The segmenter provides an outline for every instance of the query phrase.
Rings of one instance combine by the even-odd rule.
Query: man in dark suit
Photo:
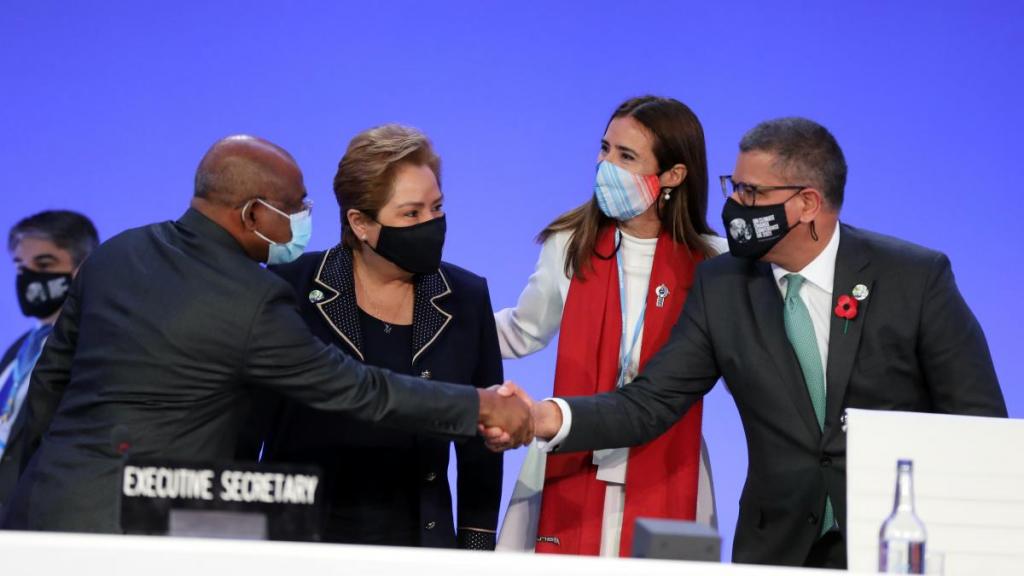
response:
[[[88,218],[79,213],[63,210],[50,210],[31,215],[19,221],[8,233],[8,249],[18,270],[16,285],[19,305],[23,314],[38,321],[36,326],[21,336],[9,347],[0,360],[0,511],[15,486],[21,467],[17,450],[7,450],[7,443],[25,423],[25,412],[21,408],[27,395],[30,375],[70,288],[71,280],[78,268],[99,242],[96,228]]]
[[[357,363],[313,337],[297,312],[293,289],[258,262],[283,263],[300,254],[310,229],[301,172],[288,152],[268,142],[250,137],[230,137],[215,144],[198,166],[193,204],[181,219],[127,231],[101,245],[82,266],[32,378],[27,405],[29,414],[18,449],[33,454],[4,513],[6,528],[119,533],[119,479],[125,456],[205,461],[232,458],[250,387],[266,387],[317,408],[384,425],[446,436],[474,436],[478,422],[506,422],[525,442],[531,435],[528,408],[518,400],[511,404],[492,391],[401,376]]]
[[[948,259],[938,252],[838,223],[847,168],[838,143],[824,127],[805,119],[788,118],[763,123],[744,135],[734,174],[722,180],[728,201],[722,215],[726,230],[750,230],[729,238],[731,254],[711,259],[700,267],[672,337],[636,380],[615,392],[594,397],[557,399],[533,405],[537,437],[552,439],[548,447],[564,451],[589,450],[642,444],[663,432],[723,376],[738,407],[748,442],[748,476],[741,498],[732,558],[738,562],[844,568],[846,561],[843,533],[846,527],[844,410],[849,407],[1006,417],[1007,412],[982,330],[957,289]],[[501,447],[501,431],[487,431],[492,447]]]

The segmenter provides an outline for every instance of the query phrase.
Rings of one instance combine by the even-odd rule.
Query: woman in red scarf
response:
[[[544,348],[556,332],[560,333],[553,395],[558,396],[592,395],[627,385],[665,341],[681,310],[697,263],[726,249],[706,222],[708,182],[703,128],[689,107],[674,99],[647,96],[626,101],[613,113],[602,138],[593,196],[581,206],[559,217],[540,233],[541,253],[536,269],[516,306],[495,314],[503,358],[519,358]],[[639,447],[581,453],[544,455],[541,449],[531,447],[505,520],[498,548],[554,553],[629,557],[634,522],[638,516],[694,520],[714,524],[714,499],[701,441],[701,408],[697,405],[675,426],[653,442]]]

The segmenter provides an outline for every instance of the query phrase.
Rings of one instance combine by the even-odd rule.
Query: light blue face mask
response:
[[[271,210],[290,220],[291,238],[287,243],[276,243],[255,229],[253,233],[270,244],[266,264],[271,265],[285,264],[292,262],[302,255],[311,238],[312,230],[311,206],[295,214],[288,214],[273,206],[261,199],[254,199]],[[243,210],[243,221],[245,212],[248,208],[248,203]]]

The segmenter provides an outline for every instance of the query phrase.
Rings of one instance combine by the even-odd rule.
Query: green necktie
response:
[[[786,274],[787,287],[784,305],[784,319],[786,332],[799,362],[818,423],[819,429],[823,430],[826,398],[823,368],[812,321],[807,307],[799,296],[799,292],[806,278],[796,274]],[[834,525],[834,516],[831,500],[827,497],[823,518],[821,534],[827,532]]]

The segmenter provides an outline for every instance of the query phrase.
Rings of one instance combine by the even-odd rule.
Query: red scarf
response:
[[[615,390],[619,371],[622,318],[616,258],[604,259],[592,257],[593,270],[588,269],[584,281],[574,276],[570,284],[561,322],[554,388],[554,396],[586,396]],[[625,488],[625,507],[619,556],[630,557],[635,518],[648,517],[691,520],[695,519],[700,458],[700,437],[702,405],[699,401],[668,431],[650,443],[630,449]],[[536,548],[537,553],[599,555],[606,483],[596,478],[597,467],[592,464],[593,452],[577,452],[564,454],[548,454]],[[640,358],[640,369],[666,341],[682,309],[700,255],[673,241],[669,233],[661,232],[657,242],[649,284]],[[598,254],[612,254],[615,249],[615,226],[600,230],[596,248]],[[670,290],[661,307],[657,306],[656,288],[663,285]]]

